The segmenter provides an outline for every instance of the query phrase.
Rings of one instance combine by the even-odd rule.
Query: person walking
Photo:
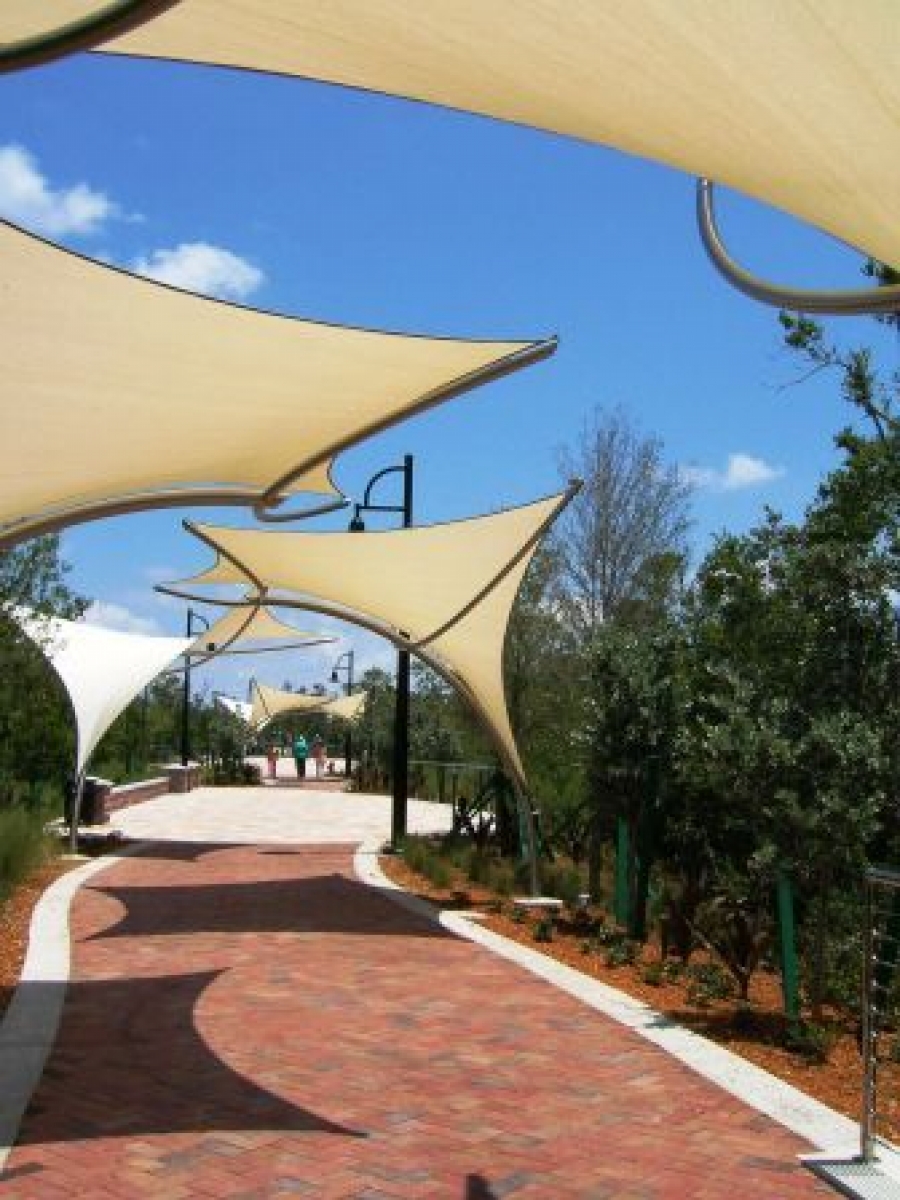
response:
[[[301,732],[295,734],[293,745],[293,752],[296,768],[297,777],[302,780],[306,775],[306,762],[308,751],[308,746],[305,738]]]
[[[316,735],[313,740],[312,749],[312,754],[315,764],[316,778],[320,779],[324,776],[325,762],[327,753],[325,743],[320,735]]]
[[[277,748],[274,743],[269,745],[267,752],[267,757],[269,778],[275,780],[277,772],[277,763],[278,753]]]

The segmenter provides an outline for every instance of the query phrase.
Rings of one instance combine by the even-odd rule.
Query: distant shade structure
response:
[[[371,533],[309,533],[245,530],[190,524],[186,526],[219,554],[215,566],[190,580],[162,590],[196,599],[198,586],[240,583],[257,587],[270,603],[320,612],[357,623],[416,653],[450,682],[478,713],[515,781],[524,789],[524,772],[508,718],[503,682],[503,649],[508,619],[521,582],[538,542],[581,485],[573,484],[567,491],[535,503],[488,516],[426,527]]]
[[[475,112],[621,149],[731,186],[804,220],[899,268],[900,112],[900,27],[896,0],[870,0],[852,6],[845,0],[565,0],[419,0],[412,11],[407,0],[185,0],[105,48],[113,52],[227,65],[320,80]]]
[[[180,504],[252,503],[267,511],[298,490],[325,495],[331,507],[345,502],[330,475],[333,457],[347,446],[402,419],[553,352],[554,342],[471,341],[396,334],[317,323],[253,310],[185,292],[82,257],[0,221],[0,276],[3,286],[0,352],[4,369],[0,386],[0,546],[38,532],[112,513]]]
[[[251,726],[258,731],[280,716],[292,713],[315,713],[349,721],[356,720],[361,714],[366,704],[366,695],[364,691],[341,697],[333,698],[326,696],[276,689],[254,681],[251,692]]]
[[[259,653],[289,649],[302,649],[337,641],[336,635],[304,631],[283,622],[265,607],[258,604],[237,605],[219,618],[191,643],[188,652],[192,659],[198,657],[205,661],[223,654],[234,653]]]
[[[105,732],[140,691],[186,650],[190,639],[126,633],[103,628],[91,624],[41,616],[27,609],[15,609],[10,614],[29,637],[36,643],[64,684],[76,718],[77,738],[76,772],[80,775]]]
[[[246,724],[250,724],[252,716],[252,706],[249,702],[239,700],[221,693],[215,693],[214,698],[215,702],[226,711]]]

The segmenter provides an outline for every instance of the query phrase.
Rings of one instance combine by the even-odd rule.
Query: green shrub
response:
[[[612,942],[608,947],[605,960],[607,967],[616,967],[633,964],[636,960],[639,949],[639,944],[624,938]]]
[[[688,1002],[698,1007],[706,1007],[714,1000],[728,999],[734,995],[734,982],[723,967],[714,962],[694,964],[687,968],[687,974],[690,980],[686,995]]]
[[[616,926],[600,920],[595,927],[594,935],[598,942],[603,945],[613,945],[622,942],[626,937]]]
[[[535,925],[533,934],[535,942],[548,943],[553,940],[554,931],[554,927],[552,918],[545,916],[540,919]]]
[[[418,840],[411,839],[404,842],[402,850],[404,860],[410,868],[410,869],[419,873],[424,873],[425,864],[428,858],[427,850],[424,844]]]
[[[646,965],[642,977],[645,984],[652,986],[660,986],[664,980],[663,962],[656,961]]]
[[[48,858],[51,852],[51,844],[44,828],[49,815],[43,809],[30,809],[18,805],[0,810],[0,899],[5,898],[20,881],[33,869]]]
[[[799,1020],[790,1023],[785,1030],[784,1043],[786,1048],[801,1055],[812,1062],[826,1063],[837,1036],[835,1031],[826,1026],[807,1021]]]
[[[483,885],[487,883],[490,873],[491,865],[486,855],[475,850],[469,857],[466,872],[468,878],[472,883]]]
[[[248,786],[260,785],[261,773],[259,766],[236,759],[223,759],[203,767],[201,771],[201,779],[204,784],[216,786],[231,786],[235,785]],[[138,779],[146,777],[143,769],[131,773]],[[124,772],[118,772],[115,777],[122,779]]]
[[[544,872],[544,887],[547,893],[561,899],[567,906],[575,908],[578,903],[578,898],[584,889],[580,873],[575,867],[561,865],[551,868],[546,868]]]
[[[439,858],[435,856],[428,858],[425,870],[427,877],[434,886],[438,888],[445,888],[449,886],[451,877],[448,865]]]
[[[512,895],[515,889],[515,877],[512,868],[502,864],[498,864],[492,870],[489,877],[488,884],[499,896],[508,897]]]

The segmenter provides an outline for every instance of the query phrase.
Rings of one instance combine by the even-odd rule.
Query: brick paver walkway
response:
[[[834,1194],[797,1164],[798,1140],[626,1030],[480,947],[454,938],[353,879],[351,846],[212,846],[171,844],[123,861],[97,876],[78,895],[73,910],[74,970],[59,1039],[6,1168],[3,1200],[112,1200],[290,1196],[384,1200],[436,1197],[452,1200],[741,1200],[748,1197],[790,1200]]]

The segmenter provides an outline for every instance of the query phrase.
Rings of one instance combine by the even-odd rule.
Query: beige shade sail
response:
[[[108,0],[52,0],[48,3],[37,3],[33,0],[5,0],[0,9],[0,45],[14,44],[49,36],[70,25],[87,21],[109,7]]]
[[[220,502],[274,502],[284,492],[303,490],[337,494],[328,469],[338,450],[407,416],[551,352],[555,343],[476,341],[410,336],[319,324],[255,311],[177,290],[88,260],[2,223],[0,227],[0,277],[4,283],[0,349],[4,419],[0,444],[0,543],[105,512],[172,503]]]
[[[232,652],[259,653],[258,642],[293,642],[301,646],[311,646],[337,641],[336,635],[307,632],[296,628],[282,621],[263,606],[249,604],[234,607],[223,615],[193,641],[189,650],[190,656],[216,657],[234,647],[240,646],[240,652],[235,648]],[[273,649],[282,648],[277,644]]]
[[[500,754],[519,783],[524,786],[524,774],[508,718],[503,687],[502,654],[507,624],[519,583],[539,539],[578,488],[576,483],[566,492],[538,502],[485,517],[427,527],[372,533],[296,533],[230,529],[205,525],[187,525],[220,554],[216,566],[171,591],[187,595],[183,589],[208,584],[250,582],[262,592],[277,590],[277,603],[331,613],[364,625],[417,653],[438,670],[466,697],[495,739]]]
[[[76,50],[89,48],[110,37],[123,34],[136,25],[155,16],[176,0],[48,0],[3,0],[0,10],[0,71],[40,64]]]
[[[342,719],[351,722],[357,720],[361,716],[367,701],[367,692],[361,691],[348,695],[337,697],[330,701],[323,711],[330,717]]]
[[[173,8],[106,47],[116,52],[221,64],[299,76],[423,100],[610,145],[730,185],[801,218],[895,266],[900,266],[900,156],[898,152],[900,29],[896,0],[714,0],[420,0],[413,8],[403,0],[184,0]]]
[[[259,731],[277,717],[290,713],[308,713],[313,712],[350,721],[357,719],[365,704],[366,692],[360,692],[338,698],[279,690],[253,681],[251,692],[251,704],[250,725]]]

